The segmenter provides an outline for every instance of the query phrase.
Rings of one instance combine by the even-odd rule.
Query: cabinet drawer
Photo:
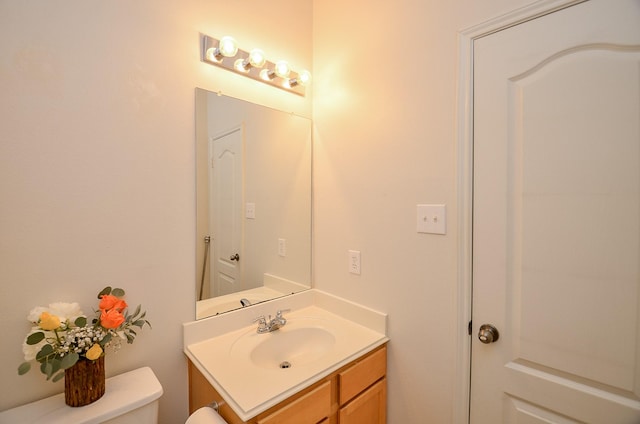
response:
[[[327,381],[315,389],[293,402],[270,415],[257,421],[258,424],[314,424],[318,423],[330,415],[331,409],[331,383]]]
[[[339,416],[339,420],[340,424],[382,424],[386,423],[386,378],[383,378],[363,393],[358,396],[347,405],[340,409]]]
[[[363,359],[344,371],[339,373],[339,404],[343,405],[355,396],[380,379],[386,374],[386,346]]]

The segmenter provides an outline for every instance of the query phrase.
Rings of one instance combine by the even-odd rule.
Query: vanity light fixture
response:
[[[231,36],[226,36],[219,39],[203,35],[203,56],[202,61],[210,64],[215,65],[273,86],[302,96],[305,96],[305,88],[311,80],[311,74],[305,70],[298,72],[292,71],[287,61],[270,62],[266,57],[263,51],[259,49],[254,49],[249,52],[239,49],[235,40]]]

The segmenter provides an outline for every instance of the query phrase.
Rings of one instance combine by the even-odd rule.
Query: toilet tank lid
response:
[[[105,393],[98,401],[83,407],[70,407],[65,404],[64,393],[11,409],[0,413],[0,424],[9,423],[29,423],[66,424],[70,423],[85,424],[97,424],[124,414],[151,403],[159,398],[163,393],[163,389],[150,367],[144,367],[106,379]]]

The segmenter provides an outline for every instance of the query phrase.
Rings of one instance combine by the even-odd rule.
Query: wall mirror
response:
[[[196,241],[196,320],[262,302],[310,288],[311,282],[311,195],[312,125],[309,119],[196,88],[196,188],[197,192]]]

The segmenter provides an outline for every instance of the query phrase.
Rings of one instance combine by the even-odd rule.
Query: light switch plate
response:
[[[442,204],[419,204],[417,207],[417,233],[442,234],[446,234],[446,205]]]
[[[286,239],[280,238],[278,240],[278,255],[282,257],[285,257],[286,255]]]
[[[245,208],[245,217],[248,219],[255,219],[255,211],[256,211],[255,207],[255,203],[246,203]]]

